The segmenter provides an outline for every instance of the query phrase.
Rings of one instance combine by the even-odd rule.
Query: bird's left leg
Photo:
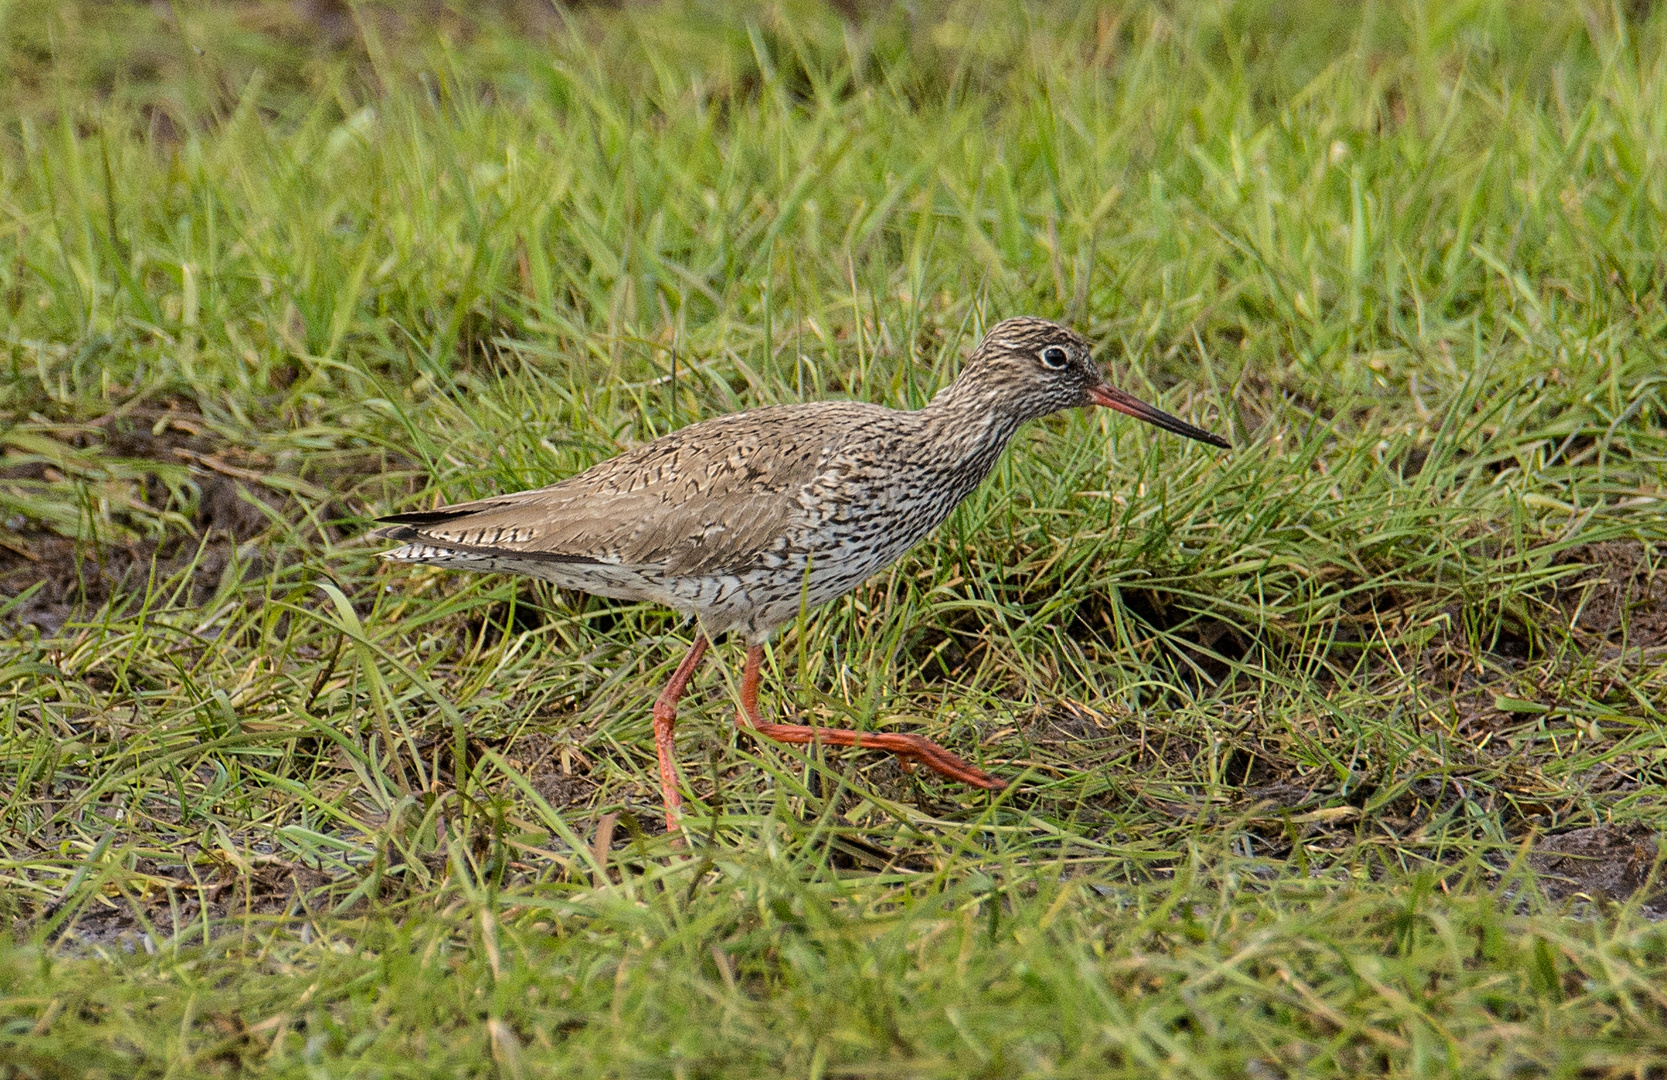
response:
[[[770,739],[793,744],[820,742],[832,745],[878,749],[895,753],[904,765],[922,764],[947,777],[987,790],[1001,790],[1005,782],[986,773],[933,742],[915,734],[879,732],[859,732],[853,730],[770,723],[762,719],[757,703],[763,653],[763,645],[751,645],[748,650],[741,688],[741,708],[737,717],[738,724]]]

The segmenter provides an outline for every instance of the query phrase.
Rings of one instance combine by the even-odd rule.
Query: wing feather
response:
[[[478,552],[503,552],[573,563],[604,563],[670,575],[722,574],[744,570],[803,521],[807,513],[802,495],[847,441],[883,408],[855,402],[770,407],[722,417],[686,427],[548,487],[385,518],[379,538]]]

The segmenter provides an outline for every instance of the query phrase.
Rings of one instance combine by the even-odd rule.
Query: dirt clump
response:
[[[510,760],[519,767],[532,787],[551,807],[558,808],[588,804],[598,785],[588,777],[589,763],[572,739],[558,741],[555,737],[543,732],[527,732],[517,739],[509,751]]]
[[[1625,650],[1667,650],[1667,568],[1659,552],[1637,540],[1617,540],[1583,545],[1570,550],[1558,561],[1585,568],[1558,585],[1559,604],[1568,618],[1571,630],[1584,645],[1600,648],[1608,659]]]
[[[1660,837],[1645,826],[1604,825],[1581,828],[1542,839],[1529,856],[1529,864],[1538,876],[1540,887],[1550,896],[1558,900],[1581,895],[1596,899],[1626,901],[1645,885],[1657,858]],[[1656,905],[1667,904],[1667,894],[1658,882],[1646,900]]]

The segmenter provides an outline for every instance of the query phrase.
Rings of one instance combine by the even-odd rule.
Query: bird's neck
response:
[[[958,495],[966,495],[986,476],[1024,419],[1006,407],[1001,394],[964,377],[937,394],[918,414],[923,444],[948,474],[964,480],[967,488]]]

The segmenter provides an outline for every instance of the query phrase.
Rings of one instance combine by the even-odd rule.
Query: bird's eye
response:
[[[1043,365],[1048,368],[1056,370],[1064,368],[1068,362],[1068,354],[1064,348],[1057,346],[1049,346],[1041,351],[1040,358]]]

